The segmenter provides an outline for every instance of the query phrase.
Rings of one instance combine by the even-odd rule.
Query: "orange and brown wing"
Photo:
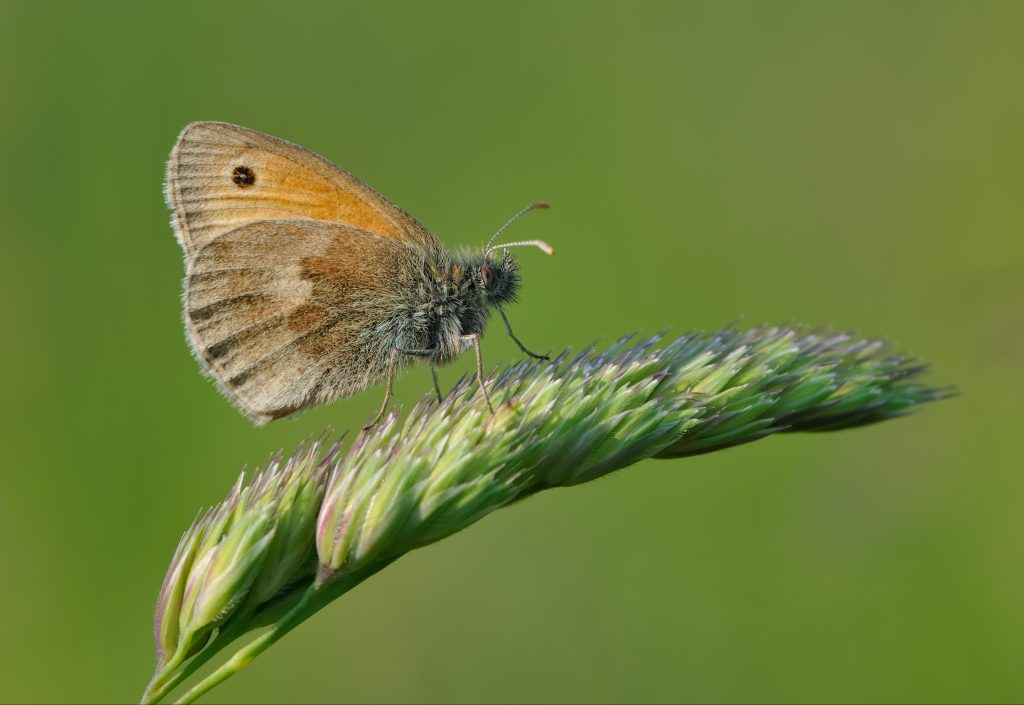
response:
[[[189,257],[220,235],[245,224],[274,219],[308,219],[335,222],[388,238],[438,247],[438,241],[418,222],[384,197],[333,163],[299,146],[254,130],[219,122],[195,122],[185,127],[174,146],[168,163],[165,189],[168,202],[173,211],[175,231],[182,246]]]
[[[228,398],[258,423],[288,415],[309,406],[356,393],[382,379],[393,360],[392,352],[403,336],[402,303],[414,272],[411,250],[402,243],[333,223],[305,220],[275,220],[249,224],[222,234],[198,250],[189,269],[184,303],[187,335],[197,357]],[[415,338],[403,343],[415,347]]]

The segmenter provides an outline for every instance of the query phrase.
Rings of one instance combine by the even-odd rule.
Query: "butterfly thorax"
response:
[[[499,260],[488,254],[462,254],[455,256],[440,251],[436,256],[424,258],[412,309],[413,327],[416,332],[417,344],[422,349],[432,351],[431,357],[435,364],[445,364],[459,356],[470,344],[466,336],[483,334],[492,307],[514,299],[519,283],[515,260],[507,255]]]

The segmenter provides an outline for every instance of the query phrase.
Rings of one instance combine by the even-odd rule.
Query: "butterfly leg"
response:
[[[517,337],[513,332],[511,325],[504,311],[501,306],[497,306],[499,312],[505,324],[508,334],[519,347],[524,352],[529,356],[536,359],[545,360],[550,360],[549,356],[534,353],[525,347],[525,346]]]
[[[435,354],[435,349],[420,349],[398,348],[394,349],[398,353],[420,357],[429,357]]]
[[[482,392],[488,407],[492,415],[495,413],[487,389],[484,376],[480,340],[480,335],[475,333],[462,336],[464,340],[472,340],[475,347],[477,378]]]
[[[441,391],[437,373],[436,366],[432,365],[430,366],[433,381],[439,405],[444,401],[444,397]]]
[[[368,424],[364,425],[362,429],[364,432],[370,430],[377,425],[386,413],[389,403],[393,393],[393,382],[395,366],[391,365],[388,369],[387,378],[385,398],[378,413]]]
[[[398,353],[421,357],[431,357],[436,353],[436,349],[419,349],[395,348]],[[441,391],[436,371],[436,367],[432,362],[431,367],[431,372],[435,389],[439,403],[444,402],[444,396]]]

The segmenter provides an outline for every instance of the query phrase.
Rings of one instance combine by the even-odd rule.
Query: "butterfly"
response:
[[[165,192],[175,234],[185,254],[184,323],[193,354],[224,395],[255,423],[262,424],[341,397],[347,397],[382,381],[386,383],[385,399],[377,415],[365,428],[372,428],[387,411],[397,371],[417,360],[429,361],[439,399],[441,395],[435,369],[474,346],[476,354],[476,376],[488,407],[494,412],[484,379],[480,340],[492,310],[497,309],[511,338],[531,357],[547,359],[528,350],[514,334],[502,306],[514,301],[520,286],[518,264],[506,248],[531,244],[552,255],[554,250],[540,239],[493,245],[502,231],[524,213],[548,204],[533,203],[508,221],[482,249],[454,255],[419,222],[342,168],[299,146],[254,130],[222,122],[196,122],[185,126],[172,150],[167,166]]]

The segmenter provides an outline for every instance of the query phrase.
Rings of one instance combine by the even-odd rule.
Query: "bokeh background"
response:
[[[257,430],[216,393],[188,352],[179,316],[182,261],[160,193],[165,158],[181,126],[197,118],[233,121],[298,142],[343,165],[400,204],[451,245],[480,244],[519,207],[542,197],[554,206],[515,225],[516,237],[543,237],[557,246],[556,258],[523,250],[525,294],[509,314],[524,342],[545,349],[610,340],[627,331],[714,329],[742,316],[745,324],[794,320],[881,335],[933,364],[932,382],[960,384],[964,395],[894,422],[837,434],[777,437],[716,454],[677,461],[649,461],[591,486],[546,493],[404,559],[319,615],[208,697],[208,702],[1021,701],[1024,697],[1024,478],[1020,439],[1024,343],[1024,4],[1015,2],[483,3],[7,3],[0,4],[0,322],[0,537],[0,700],[26,702],[135,702],[152,671],[151,610],[166,564],[196,510],[222,498],[238,471],[323,429],[354,429],[377,409],[380,389]],[[400,378],[397,399],[408,405],[431,388],[425,367]],[[499,325],[484,341],[490,364],[518,355]],[[443,374],[449,384],[473,364],[468,356]]]

